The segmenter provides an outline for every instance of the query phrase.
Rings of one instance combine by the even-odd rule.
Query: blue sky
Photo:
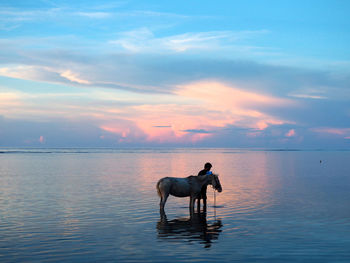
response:
[[[348,49],[350,38],[349,1],[189,1],[56,1],[0,1],[0,146],[49,147],[92,147],[168,146],[306,148],[350,148],[350,53]]]

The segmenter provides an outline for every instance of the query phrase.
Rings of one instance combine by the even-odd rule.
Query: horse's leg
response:
[[[207,209],[207,186],[205,186],[201,189],[201,193],[200,195],[203,200],[203,211],[205,212]]]
[[[194,206],[195,200],[195,196],[191,195],[190,196],[190,203],[189,204],[190,214],[193,214],[194,212]]]
[[[160,218],[162,223],[167,222],[167,218],[166,214],[164,210],[164,208],[162,209],[160,209]]]
[[[199,194],[199,197],[197,199],[197,209],[199,213],[200,211],[200,201],[201,197]]]
[[[163,213],[165,205],[165,204],[169,195],[169,193],[164,193],[164,191],[161,195],[160,205],[160,209]]]

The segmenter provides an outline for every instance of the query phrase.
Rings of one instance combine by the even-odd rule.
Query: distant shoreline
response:
[[[205,147],[123,147],[119,148],[111,147],[0,147],[0,154],[15,154],[34,153],[38,154],[63,153],[114,153],[153,152],[159,153],[166,152],[199,152],[203,152],[220,151],[223,153],[248,152],[349,152],[350,149],[300,149],[290,148],[292,149],[284,148],[231,148],[217,147],[213,148]]]

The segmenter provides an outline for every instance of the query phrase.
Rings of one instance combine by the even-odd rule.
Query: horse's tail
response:
[[[156,187],[158,195],[159,195],[160,198],[161,196],[160,186],[159,186],[162,180],[161,178],[157,183]]]

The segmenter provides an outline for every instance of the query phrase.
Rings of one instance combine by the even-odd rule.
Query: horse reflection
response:
[[[174,241],[175,240],[180,240],[194,242],[196,241],[204,245],[205,249],[211,247],[212,240],[217,240],[220,234],[222,225],[221,220],[217,220],[210,224],[207,223],[206,213],[193,213],[190,218],[180,218],[171,220],[167,220],[165,213],[161,213],[161,217],[159,222],[157,223],[158,237],[161,239]]]

